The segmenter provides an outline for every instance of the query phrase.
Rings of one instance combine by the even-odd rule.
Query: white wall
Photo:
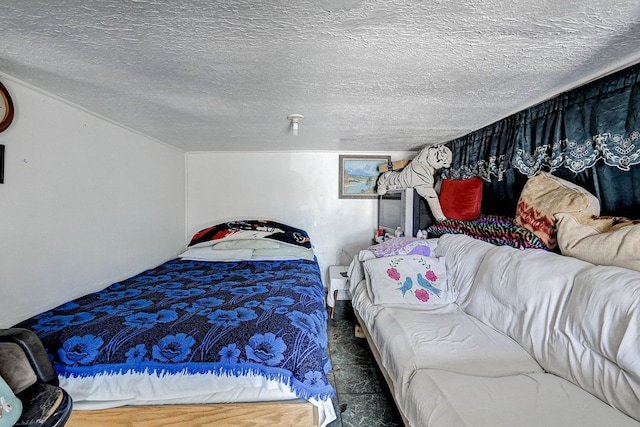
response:
[[[0,327],[5,327],[78,296],[98,289],[176,256],[184,247],[185,178],[184,153],[111,123],[35,90],[3,75],[2,82],[11,93],[16,112],[13,124],[0,135],[0,143],[6,146],[5,183],[0,186]]]
[[[235,218],[259,218],[276,220],[306,230],[310,235],[326,283],[328,265],[344,263],[346,258],[339,254],[343,249],[351,255],[370,245],[377,225],[377,199],[338,199],[338,178],[339,153],[322,152],[256,153],[195,153],[187,153],[187,233],[189,238],[196,232],[220,221]],[[367,153],[372,154],[389,154],[393,160],[413,157],[415,153]]]
[[[184,153],[77,108],[32,88],[8,76],[0,76],[12,95],[16,110],[13,124],[0,135],[0,143],[6,146],[5,183],[0,186],[0,327],[7,327],[38,313],[159,264],[177,255],[194,232],[222,220],[241,217],[270,218],[302,228],[309,232],[325,278],[328,265],[348,262],[341,249],[352,255],[370,244],[377,222],[376,199],[338,199],[338,157],[340,153],[329,152],[193,153]],[[368,153],[390,154],[392,159],[411,158],[414,153]]]

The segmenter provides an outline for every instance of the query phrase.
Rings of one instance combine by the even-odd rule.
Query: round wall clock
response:
[[[10,96],[5,86],[0,83],[0,132],[4,131],[11,123],[13,119],[14,113],[14,109],[12,101]]]

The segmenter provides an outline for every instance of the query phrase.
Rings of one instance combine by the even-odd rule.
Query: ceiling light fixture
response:
[[[300,114],[291,114],[287,116],[287,119],[291,122],[292,132],[294,136],[298,135],[299,122],[304,118],[304,116]]]

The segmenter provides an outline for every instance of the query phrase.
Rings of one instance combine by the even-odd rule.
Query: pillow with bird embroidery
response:
[[[445,305],[455,301],[455,295],[453,289],[448,284],[444,257],[437,258],[418,255],[406,255],[377,258],[365,261],[364,265],[374,304],[412,304],[426,306]]]

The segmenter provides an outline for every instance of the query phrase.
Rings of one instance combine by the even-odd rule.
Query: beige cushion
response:
[[[558,242],[562,254],[574,257],[596,264],[617,266],[640,271],[640,220],[633,221],[625,218],[615,217],[600,217],[581,214],[556,214]]]
[[[557,247],[556,228],[556,221],[554,217],[555,213],[587,213],[593,215],[600,215],[600,205],[597,198],[581,187],[568,181],[562,179],[545,172],[540,172],[528,180],[523,189],[518,202],[515,220],[516,224],[531,231],[549,248]]]

